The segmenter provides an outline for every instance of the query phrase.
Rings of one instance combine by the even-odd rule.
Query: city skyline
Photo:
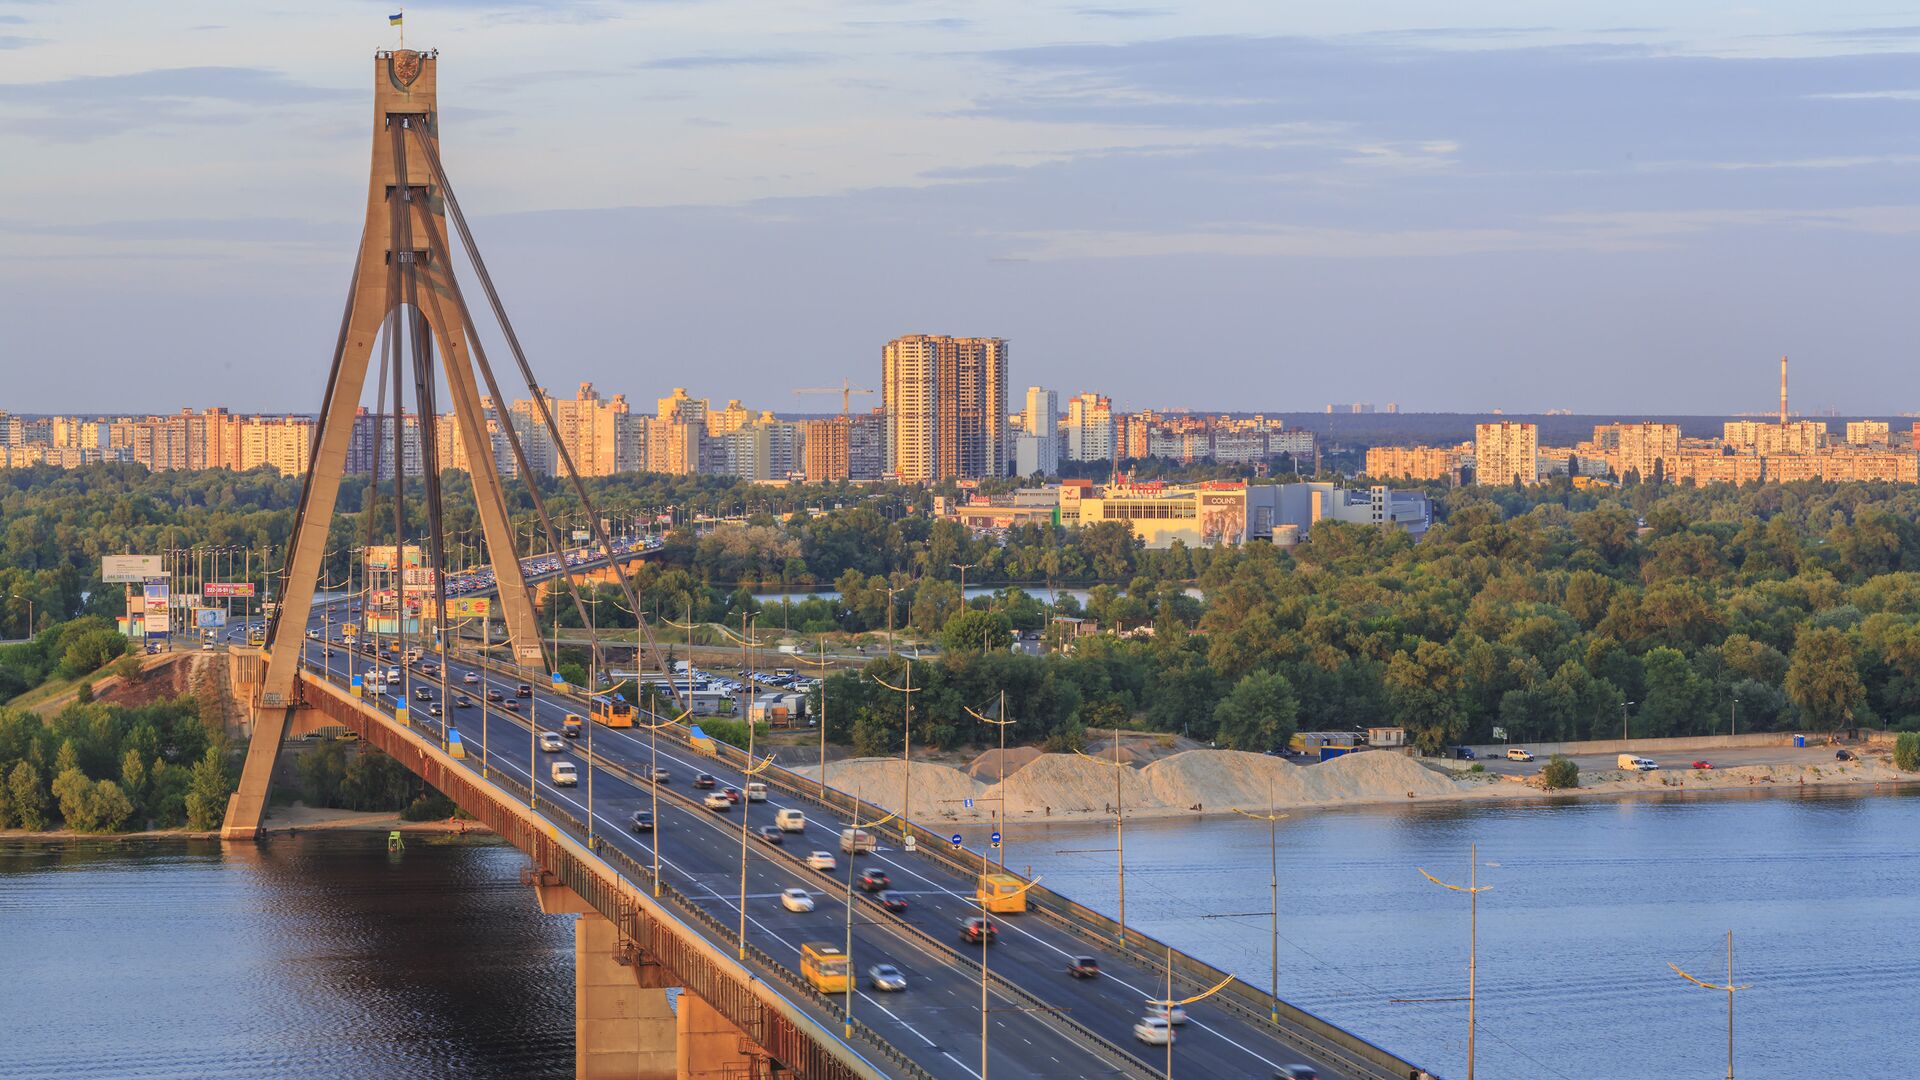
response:
[[[1901,374],[1906,243],[1918,219],[1902,132],[1917,100],[1903,73],[1920,31],[1867,16],[1761,4],[1736,13],[1573,5],[1547,27],[1495,3],[1467,4],[1444,29],[1412,10],[1298,12],[1230,2],[1198,10],[910,6],[813,3],[771,14],[732,1],[691,6],[560,1],[529,10],[477,1],[411,14],[411,40],[444,50],[448,157],[460,170],[537,365],[610,386],[673,386],[725,355],[733,374],[710,392],[789,410],[777,392],[866,369],[872,341],[959,326],[1001,335],[1021,350],[1016,383],[1097,385],[1122,410],[1255,400],[1276,411],[1367,397],[1386,385],[1407,411],[1634,412],[1641,386],[1662,385],[1668,414],[1765,411],[1768,397],[1721,394],[1757,359],[1786,352],[1803,359],[1802,400],[1857,413]],[[310,15],[225,11],[202,23],[126,2],[72,9],[0,2],[0,149],[35,166],[0,178],[9,205],[34,209],[0,219],[0,309],[22,364],[10,407],[26,413],[76,408],[67,373],[85,370],[113,395],[95,408],[152,411],[181,382],[220,381],[234,409],[311,411],[324,375],[324,342],[356,216],[351,191],[365,110],[343,58],[392,43],[380,8]],[[720,346],[709,328],[748,321],[798,343],[775,358]],[[898,250],[941,250],[911,276],[893,271]],[[591,135],[612,125],[634,136],[610,145]],[[1083,379],[1099,356],[1131,358]]]

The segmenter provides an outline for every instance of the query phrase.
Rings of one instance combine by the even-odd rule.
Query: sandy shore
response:
[[[1858,761],[1740,766],[1715,770],[1667,769],[1646,773],[1611,770],[1582,772],[1579,788],[1547,792],[1537,777],[1457,770],[1384,750],[1352,754],[1321,763],[1299,764],[1278,757],[1225,750],[1192,750],[1133,768],[1078,755],[1042,754],[1013,772],[1001,783],[984,783],[953,766],[915,761],[911,780],[912,816],[919,821],[976,824],[993,822],[1111,820],[1117,802],[1131,818],[1179,818],[1244,810],[1328,808],[1365,805],[1461,802],[1541,797],[1602,798],[1660,794],[1804,790],[1811,788],[1849,788],[1872,792],[1920,782],[1920,775],[1899,772],[1882,753]],[[864,758],[828,763],[828,784],[898,812],[908,787],[900,759]],[[817,765],[793,770],[810,779],[818,775]]]

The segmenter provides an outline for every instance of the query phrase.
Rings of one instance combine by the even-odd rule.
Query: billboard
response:
[[[168,601],[170,607],[188,609],[196,609],[202,606],[200,594],[190,593],[181,594],[172,594]]]
[[[101,558],[101,580],[107,583],[139,583],[149,579],[165,577],[161,557],[156,555],[108,555]]]
[[[195,611],[195,627],[203,629],[223,628],[226,624],[226,614],[223,609],[213,608],[200,608]]]
[[[396,548],[392,545],[374,545],[366,548],[366,567],[371,570],[392,570],[396,568]],[[400,552],[398,558],[403,561],[405,567],[418,567],[422,565],[422,557],[421,548],[417,545],[406,545]]]
[[[573,529],[571,535],[573,540],[577,542],[589,540],[590,535],[589,530],[581,529]]]
[[[490,598],[485,597],[450,598],[446,604],[446,614],[448,619],[483,618],[490,614]]]
[[[150,605],[144,615],[144,628],[148,637],[165,636],[170,633],[169,611],[163,606]]]
[[[207,582],[202,585],[202,594],[207,597],[253,597],[256,593],[256,585],[252,582],[233,583],[229,582]]]

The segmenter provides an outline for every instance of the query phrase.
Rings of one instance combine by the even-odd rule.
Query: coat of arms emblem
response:
[[[403,88],[411,86],[419,75],[422,68],[422,57],[418,51],[403,49],[394,52],[390,60],[391,72],[396,83]]]

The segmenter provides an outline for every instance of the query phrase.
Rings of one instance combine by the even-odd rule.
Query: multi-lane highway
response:
[[[1148,1000],[1165,996],[1163,976],[1111,949],[1101,948],[1060,925],[1034,915],[995,916],[1000,938],[986,949],[960,941],[962,921],[979,913],[972,883],[935,859],[886,847],[858,857],[854,871],[884,869],[909,906],[903,913],[885,912],[864,890],[848,888],[848,858],[838,843],[845,820],[809,804],[806,829],[772,846],[751,833],[745,843],[746,940],[795,971],[803,941],[845,946],[849,894],[853,908],[852,962],[861,986],[851,1005],[855,1015],[938,1077],[980,1077],[982,959],[1018,991],[988,985],[990,1071],[1082,1078],[1164,1072],[1167,1049],[1138,1041],[1133,1030]],[[447,725],[458,729],[467,748],[466,764],[477,774],[487,765],[593,825],[597,840],[644,867],[659,859],[662,879],[728,928],[740,925],[743,818],[751,830],[772,824],[781,796],[716,812],[702,807],[691,782],[703,771],[744,792],[745,777],[673,736],[650,742],[646,729],[613,729],[596,724],[554,753],[534,749],[537,732],[563,732],[565,716],[586,707],[535,682],[528,698],[517,697],[521,680],[458,662],[427,675],[424,663],[402,669],[399,685],[365,699],[388,712],[404,696],[413,726],[445,738]],[[1230,1008],[1200,1002],[1176,1034],[1173,1069],[1213,1077],[1270,1077],[1289,1064],[1311,1064],[1326,1078],[1378,1075],[1317,1060],[1269,1025]],[[328,612],[346,614],[337,602],[316,609],[311,631],[334,639],[305,641],[304,661],[310,671],[344,687],[375,660],[346,646]],[[896,966],[908,979],[905,990],[884,993],[869,986],[868,969],[883,962]],[[1068,963],[1080,954],[1097,956],[1102,974],[1089,980],[1069,976]],[[577,786],[554,787],[550,767],[562,760],[573,762],[581,775]],[[808,891],[812,911],[790,911],[779,898],[792,887]],[[812,851],[829,852],[837,865],[831,874],[808,868],[802,860]],[[656,808],[652,832],[631,829],[632,813]],[[646,781],[657,765],[669,778],[656,787]],[[501,703],[486,702],[488,690],[500,692]],[[240,641],[244,626],[226,632]]]

